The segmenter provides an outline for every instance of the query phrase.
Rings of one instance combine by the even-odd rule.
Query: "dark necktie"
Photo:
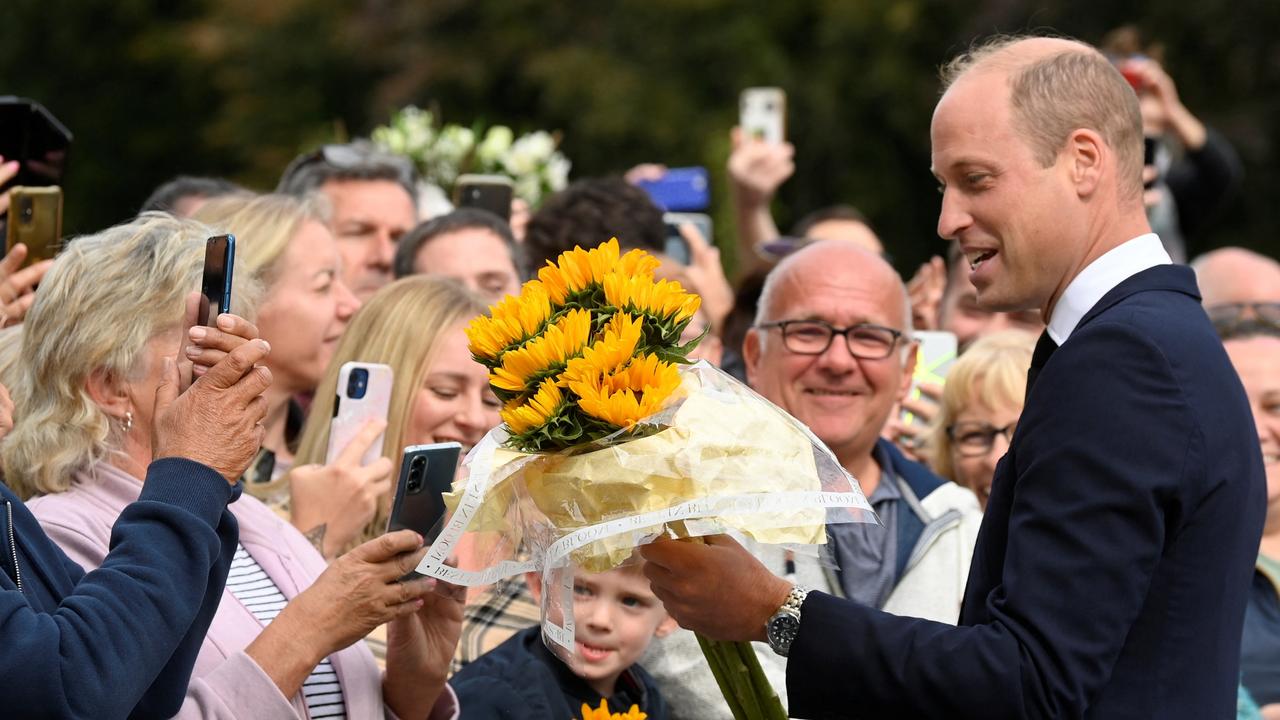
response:
[[[1058,346],[1053,340],[1046,329],[1041,335],[1035,347],[1027,378],[1026,398],[1028,398],[1040,371],[1047,362],[1054,351],[1058,350]]]

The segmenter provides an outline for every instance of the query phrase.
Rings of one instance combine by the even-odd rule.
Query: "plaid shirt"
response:
[[[450,670],[451,675],[496,647],[519,631],[539,623],[541,618],[540,606],[535,602],[521,576],[500,580],[465,609],[460,639]]]

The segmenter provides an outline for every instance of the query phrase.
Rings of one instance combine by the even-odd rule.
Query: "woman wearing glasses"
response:
[[[977,341],[958,359],[949,372],[943,394],[941,407],[926,441],[925,453],[929,463],[936,473],[972,490],[985,511],[997,462],[1006,452],[1023,405],[1026,388],[1026,377],[1036,340],[1034,335],[1021,331],[1005,331],[987,336]]]

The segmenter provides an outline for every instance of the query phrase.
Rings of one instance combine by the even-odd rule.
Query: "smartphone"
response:
[[[66,171],[72,134],[57,118],[39,103],[26,98],[4,95],[0,100],[0,154],[6,162],[16,160],[20,163],[17,176],[0,185],[0,192],[15,186],[40,186],[61,185]]]
[[[462,174],[458,179],[455,186],[455,204],[459,207],[473,207],[489,211],[509,222],[513,195],[513,182],[509,177],[498,175]]]
[[[708,173],[705,167],[669,168],[662,177],[655,180],[640,180],[636,185],[646,191],[654,202],[663,210],[674,212],[692,212],[706,210],[710,205],[710,199]]]
[[[922,396],[918,385],[923,382],[942,385],[957,357],[958,343],[955,333],[940,331],[916,331],[914,335],[918,345],[917,359],[911,387],[908,397],[918,399]],[[911,425],[918,421],[914,414],[903,411],[903,424]]]
[[[740,114],[739,125],[749,136],[774,144],[782,143],[785,139],[786,97],[785,92],[779,87],[756,87],[743,90],[740,97]]]
[[[457,467],[461,445],[455,441],[425,445],[409,446],[404,449],[392,508],[388,523],[388,532],[410,528],[424,537],[426,543],[434,542],[442,528],[445,509],[443,494],[451,490]]]
[[[227,234],[208,238],[202,279],[199,324],[209,326],[213,325],[218,315],[230,311],[235,249],[235,236]]]
[[[332,464],[370,419],[387,420],[393,380],[392,367],[383,364],[348,362],[341,366],[338,377],[337,390],[327,446],[326,464]],[[381,456],[385,438],[380,437],[370,446],[361,459],[361,466],[369,465]]]
[[[678,213],[668,212],[663,215],[667,233],[664,248],[664,254],[682,265],[692,265],[692,251],[688,243],[680,232],[679,226],[686,223],[694,224],[708,244],[712,244],[712,221],[710,216],[702,213]]]
[[[54,186],[32,187],[16,186],[11,189],[9,219],[6,232],[6,253],[19,243],[24,243],[29,251],[24,265],[29,265],[54,257],[61,248],[63,196],[60,187]]]

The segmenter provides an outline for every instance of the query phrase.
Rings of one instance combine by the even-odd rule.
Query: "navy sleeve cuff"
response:
[[[182,508],[204,520],[212,527],[216,528],[220,521],[221,514],[228,504],[238,498],[242,488],[242,484],[231,485],[217,472],[200,463],[183,458],[164,458],[153,462],[148,468],[147,475],[139,500],[164,503]]]

